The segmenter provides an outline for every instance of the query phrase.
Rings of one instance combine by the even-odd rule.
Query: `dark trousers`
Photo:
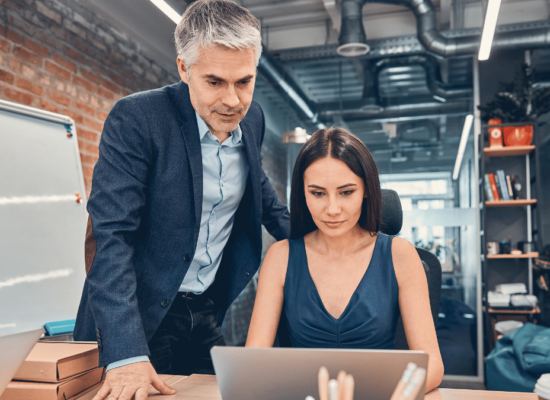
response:
[[[214,374],[210,351],[213,346],[226,345],[222,334],[221,327],[218,323],[213,301],[206,295],[194,295],[190,293],[178,293],[174,301],[159,327],[149,342],[150,360],[158,374],[185,375],[190,375],[194,373],[207,374]]]

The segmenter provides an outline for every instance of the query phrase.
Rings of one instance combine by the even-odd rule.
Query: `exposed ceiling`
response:
[[[411,12],[404,7],[383,4],[369,3],[363,8],[363,20],[371,51],[367,56],[355,59],[340,58],[335,52],[339,27],[339,0],[235,0],[248,9],[262,22],[264,46],[274,58],[287,78],[295,83],[318,113],[325,124],[343,125],[362,139],[373,152],[382,173],[413,172],[452,170],[456,156],[465,115],[472,112],[472,57],[428,60],[438,66],[430,75],[425,66],[415,64],[372,68],[377,62],[395,54],[426,55],[415,36],[417,23]],[[145,51],[165,65],[175,67],[175,54],[173,40],[174,24],[148,0],[76,0],[108,21],[119,30],[142,44]],[[479,29],[482,23],[483,0],[432,0],[439,13],[440,29]],[[519,23],[546,19],[550,13],[550,2],[546,0],[503,0],[498,24]],[[311,133],[314,127],[306,122],[300,123],[300,117],[289,105],[288,101],[265,80],[260,78],[256,88],[292,125],[301,124]],[[434,93],[434,88],[467,90],[445,100]],[[180,0],[166,0],[176,11],[183,13],[188,4]],[[383,124],[394,124],[395,135]],[[398,162],[406,158],[408,162]]]

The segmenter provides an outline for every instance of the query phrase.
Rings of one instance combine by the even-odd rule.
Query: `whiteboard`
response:
[[[0,336],[17,333],[39,328],[47,322],[75,319],[85,278],[84,255],[84,244],[87,215],[85,190],[74,122],[68,117],[0,100]],[[83,199],[77,203],[75,192],[79,192]],[[72,137],[68,137],[67,128],[72,132]]]

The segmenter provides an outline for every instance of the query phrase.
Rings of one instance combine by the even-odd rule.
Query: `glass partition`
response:
[[[434,254],[440,260],[442,271],[441,299],[438,322],[436,331],[445,368],[446,379],[454,380],[481,380],[480,361],[480,336],[481,318],[480,305],[478,296],[480,259],[478,250],[479,230],[477,215],[475,187],[476,183],[474,164],[475,154],[473,135],[470,135],[461,166],[458,180],[453,180],[451,171],[439,171],[411,173],[385,174],[380,175],[382,188],[395,190],[400,197],[403,210],[403,226],[398,236],[410,241],[415,247],[427,250]]]

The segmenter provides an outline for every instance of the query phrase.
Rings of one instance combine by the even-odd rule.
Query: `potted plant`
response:
[[[526,64],[522,63],[517,66],[513,81],[508,83],[499,83],[499,90],[495,95],[494,100],[484,106],[478,107],[482,114],[482,120],[494,124],[498,120],[505,124],[510,123],[517,123],[526,122],[525,126],[503,127],[504,144],[508,146],[528,145],[531,143],[533,135],[533,123],[540,116],[550,112],[550,88],[544,87],[539,87],[535,84],[537,76],[537,72]]]

